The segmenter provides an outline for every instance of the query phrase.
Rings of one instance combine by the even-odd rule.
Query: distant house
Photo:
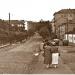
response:
[[[16,31],[24,31],[25,29],[25,27],[24,20],[10,20],[10,23],[9,30]],[[5,21],[9,23],[8,19],[7,21],[6,19]]]
[[[32,30],[35,31],[36,30],[35,27],[37,24],[37,22],[29,21],[27,21],[27,26],[28,30]]]

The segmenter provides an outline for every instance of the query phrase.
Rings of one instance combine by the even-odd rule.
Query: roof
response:
[[[10,23],[13,24],[24,24],[24,21],[22,20],[10,20]],[[4,20],[7,22],[9,22],[9,20]]]
[[[63,9],[59,11],[54,13],[55,16],[55,14],[66,13],[64,14],[69,13],[74,13],[75,15],[75,9]]]

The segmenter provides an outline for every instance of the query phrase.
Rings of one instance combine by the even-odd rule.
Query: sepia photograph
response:
[[[39,74],[61,74],[75,74],[75,0],[0,0],[0,74]]]

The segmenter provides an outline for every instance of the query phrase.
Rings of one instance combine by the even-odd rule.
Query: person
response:
[[[44,45],[44,64],[46,64],[46,68],[49,68],[52,62],[52,58],[51,47],[49,42],[46,42]]]
[[[45,50],[43,49],[44,45],[44,42],[46,41],[44,41],[40,43],[40,51],[41,51]]]
[[[52,44],[51,50],[52,52],[52,63],[53,67],[55,67],[56,68],[58,64],[59,59],[59,55],[58,46],[57,48],[55,44]]]

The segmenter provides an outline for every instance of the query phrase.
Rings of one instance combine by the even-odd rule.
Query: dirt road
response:
[[[32,67],[33,68],[31,72],[33,74],[73,74],[72,70],[71,70],[67,64],[64,64],[60,56],[59,61],[59,63],[57,68],[52,68],[46,69],[46,66],[43,62],[44,59],[42,55],[40,53],[39,57],[35,57],[35,59],[36,63],[33,62]]]
[[[1,51],[3,50],[0,50],[0,74],[23,74],[30,73],[29,70],[30,63],[31,63],[34,56],[33,54],[35,51],[35,50],[39,48],[40,47],[38,47],[40,42],[39,41],[41,37],[39,35],[40,38],[39,39],[34,36],[31,38],[29,39],[31,40],[29,40],[25,43],[19,45],[15,47],[9,49],[9,48],[5,50]]]
[[[0,50],[0,73],[3,74],[72,74],[73,73],[69,66],[68,65],[63,63],[62,58],[61,58],[63,54],[62,53],[59,59],[59,64],[57,68],[55,69],[56,68],[51,68],[47,69],[45,68],[45,64],[43,62],[44,59],[42,55],[41,54],[38,56],[34,56],[33,54],[37,51],[39,50],[39,45],[41,41],[42,37],[38,35],[34,35],[34,36],[30,38],[31,39],[27,41],[27,42],[20,45],[16,47],[14,47],[9,50],[1,52]],[[61,50],[61,47],[58,48]]]

